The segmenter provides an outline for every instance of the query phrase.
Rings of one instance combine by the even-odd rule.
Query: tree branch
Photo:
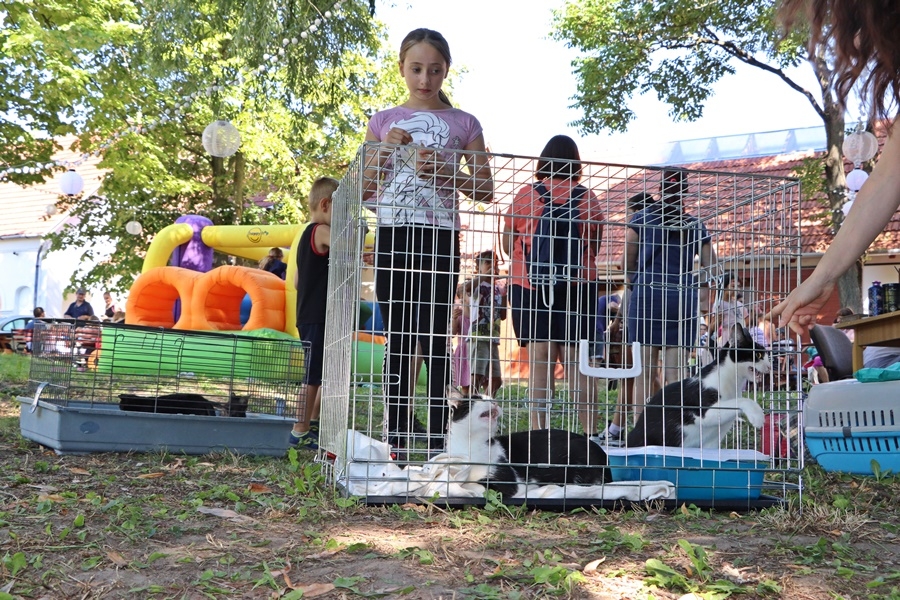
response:
[[[787,76],[783,70],[772,66],[757,59],[742,48],[738,46],[733,42],[719,39],[710,29],[703,28],[710,37],[706,38],[696,36],[697,43],[717,46],[732,56],[744,63],[774,74],[780,78],[793,89],[804,95],[822,120],[826,119],[824,108],[820,106],[812,93]]]

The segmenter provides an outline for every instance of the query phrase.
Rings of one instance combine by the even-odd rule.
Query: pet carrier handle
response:
[[[34,396],[30,411],[31,413],[35,412],[38,406],[39,400],[44,388],[49,385],[49,382],[41,382],[37,387]]]
[[[618,368],[592,367],[589,362],[590,355],[589,340],[582,339],[579,343],[579,354],[580,360],[579,369],[582,374],[599,378],[631,378],[636,377],[641,374],[642,369],[641,358],[640,343],[635,341],[631,344],[632,352],[632,366],[629,368]]]

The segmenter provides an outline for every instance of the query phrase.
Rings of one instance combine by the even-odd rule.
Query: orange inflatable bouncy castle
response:
[[[126,320],[127,324],[180,329],[193,329],[190,308],[195,282],[205,274],[195,271],[177,267],[154,267],[141,274],[132,286],[126,305]],[[179,318],[175,321],[175,300],[180,300],[182,309]]]
[[[296,290],[293,284],[296,267],[296,247],[305,225],[214,226],[207,218],[196,215],[184,215],[174,224],[164,228],[155,236],[148,249],[142,272],[131,289],[126,307],[126,324],[194,330],[245,331],[264,328],[283,332],[296,337]],[[267,255],[271,247],[286,248],[286,281],[259,269],[233,266],[213,267],[213,251],[219,251],[256,261]],[[241,327],[240,304],[247,295],[252,303],[249,320]],[[180,315],[176,309],[176,300],[180,300]],[[176,266],[165,266],[171,260]]]
[[[249,330],[268,328],[280,331],[285,331],[285,282],[277,276],[263,270],[234,266],[221,266],[204,274],[196,280],[191,308],[192,313],[191,328],[197,330],[213,330],[226,331]],[[240,321],[240,307],[243,297],[249,294],[253,306],[249,319],[242,327]]]
[[[285,284],[279,277],[265,271],[245,267],[222,266],[205,273],[174,267],[155,267],[141,274],[136,280],[126,305],[126,317],[129,324],[180,329],[232,331],[266,328],[285,331]],[[240,321],[240,303],[248,293],[254,306],[250,318],[242,327]],[[174,318],[176,300],[181,300],[181,311],[177,323]]]

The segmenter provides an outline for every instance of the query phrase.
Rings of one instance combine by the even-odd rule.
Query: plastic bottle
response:
[[[874,316],[885,313],[884,304],[885,299],[884,294],[884,290],[880,282],[881,281],[874,281],[868,291],[869,301],[869,315]]]
[[[900,310],[900,284],[896,283],[892,283],[888,284],[883,284],[882,286],[884,290],[884,312],[887,313],[894,312]]]

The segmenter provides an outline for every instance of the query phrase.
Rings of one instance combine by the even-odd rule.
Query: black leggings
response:
[[[418,373],[412,374],[411,369],[418,341],[428,371],[429,433],[443,435],[447,419],[446,388],[449,383],[449,357],[447,338],[451,310],[460,266],[458,234],[455,230],[422,226],[401,226],[397,227],[378,227],[375,263],[375,291],[387,333],[384,371],[385,375],[387,423],[389,432],[408,433],[411,429],[410,400],[410,381],[418,378]]]

